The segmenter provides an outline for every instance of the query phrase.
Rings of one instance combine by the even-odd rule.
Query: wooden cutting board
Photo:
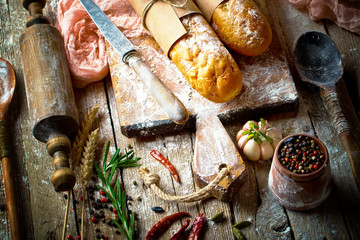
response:
[[[241,71],[243,79],[243,89],[239,96],[229,102],[220,104],[209,101],[192,89],[185,78],[171,61],[161,50],[152,37],[145,36],[129,38],[134,44],[145,63],[184,104],[190,115],[189,121],[184,126],[173,123],[163,112],[133,71],[127,65],[122,62],[121,57],[108,43],[107,45],[109,66],[115,95],[122,133],[128,137],[156,135],[190,128],[194,129],[197,114],[204,111],[215,112],[224,124],[241,119],[245,120],[263,116],[267,114],[278,112],[294,111],[298,105],[298,95],[287,65],[286,59],[275,33],[274,32],[272,44],[268,50],[260,56],[252,57],[243,56],[232,53]]]

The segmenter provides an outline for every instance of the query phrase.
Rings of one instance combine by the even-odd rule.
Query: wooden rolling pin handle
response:
[[[330,114],[334,122],[336,128],[341,138],[349,158],[352,170],[357,186],[360,192],[360,148],[359,141],[356,137],[357,131],[356,127],[359,127],[359,122],[356,116],[354,109],[347,91],[345,90],[338,94],[338,89],[329,87],[324,87],[320,89],[320,94],[324,101],[324,103]]]
[[[52,156],[55,169],[54,173],[51,180],[54,186],[56,191],[67,191],[72,189],[75,184],[76,178],[74,173],[69,167],[69,162],[68,158],[70,153],[71,143],[68,137],[64,135],[59,134],[51,138],[47,143],[47,150],[50,156]]]
[[[8,141],[8,134],[6,128],[6,122],[0,119],[0,153],[0,157],[2,162],[2,166],[4,182],[8,215],[10,226],[11,238],[14,240],[18,240],[22,239],[21,232],[20,220],[18,212],[15,182],[14,180],[15,178],[10,155],[10,149]]]
[[[188,113],[185,107],[181,101],[162,83],[160,79],[155,76],[145,64],[146,63],[142,62],[135,52],[131,52],[130,54],[125,54],[128,56],[124,56],[125,61],[130,65],[142,81],[158,104],[159,104],[169,118],[176,123],[181,125],[186,123],[188,119]]]
[[[48,24],[50,23],[48,19],[42,14],[42,10],[44,7],[46,3],[46,1],[44,0],[45,1],[38,0],[40,1],[29,0],[25,1],[23,0],[22,3],[24,8],[28,10],[30,15],[26,22],[26,27],[29,27],[36,24]]]
[[[41,9],[45,7],[46,3],[46,0],[22,0],[22,4],[25,9],[28,10],[29,10],[29,6],[32,4],[38,4],[41,8]]]

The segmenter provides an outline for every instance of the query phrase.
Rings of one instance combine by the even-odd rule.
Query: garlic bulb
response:
[[[281,132],[276,128],[272,126],[267,120],[261,119],[258,123],[252,120],[245,123],[242,129],[237,133],[236,140],[239,147],[243,152],[246,158],[253,161],[262,160],[268,160],[273,156],[275,148],[282,138]]]

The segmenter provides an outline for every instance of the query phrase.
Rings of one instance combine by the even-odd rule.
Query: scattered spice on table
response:
[[[162,207],[158,206],[154,206],[153,208],[152,206],[152,211],[159,213],[163,212],[164,210]]]
[[[186,231],[185,230],[188,226],[190,222],[190,219],[186,219],[184,223],[180,229],[169,239],[172,240],[177,240],[181,239],[182,234]]]
[[[199,239],[201,232],[205,224],[205,217],[203,213],[201,213],[194,221],[189,235],[188,240],[195,240]]]
[[[310,137],[306,136],[298,135],[285,140],[282,144],[279,149],[279,159],[281,164],[288,169],[294,173],[301,174],[307,174],[315,171],[321,167],[324,163],[325,159],[324,155],[316,141]]]
[[[220,212],[214,215],[210,220],[214,222],[214,223],[218,223],[222,221],[224,217],[224,212],[222,212],[224,211]]]
[[[242,233],[238,228],[234,227],[232,227],[232,229],[233,233],[237,240],[241,240],[245,239],[244,235]]]
[[[240,229],[241,229],[250,225],[251,225],[251,222],[249,221],[244,220],[246,221],[240,221],[234,224],[233,227]]]
[[[146,235],[145,240],[151,240],[158,239],[174,222],[182,218],[183,217],[187,217],[191,216],[189,213],[185,212],[179,212],[165,217],[155,224],[149,231]]]
[[[232,229],[233,233],[237,240],[241,240],[246,238],[245,237],[241,231],[240,229],[244,228],[252,224],[251,223],[250,221],[242,220],[244,221],[240,221],[236,223],[232,226]]]
[[[176,182],[180,183],[180,179],[178,174],[175,168],[167,158],[163,156],[160,152],[156,150],[152,150],[150,153],[151,157],[152,156],[162,164],[169,170],[171,174],[174,178]]]

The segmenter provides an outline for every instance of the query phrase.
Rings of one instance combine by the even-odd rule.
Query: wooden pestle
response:
[[[23,7],[29,11],[30,15],[26,22],[26,28],[20,38],[21,51],[27,98],[30,117],[34,125],[33,130],[33,134],[36,139],[42,142],[46,143],[49,155],[53,157],[53,161],[55,170],[51,180],[54,186],[57,191],[66,191],[72,189],[75,183],[75,176],[73,172],[69,167],[69,158],[71,143],[69,139],[75,134],[79,127],[77,116],[77,112],[71,80],[62,37],[57,29],[49,24],[48,19],[42,15],[42,10],[46,4],[46,0],[22,0]]]

